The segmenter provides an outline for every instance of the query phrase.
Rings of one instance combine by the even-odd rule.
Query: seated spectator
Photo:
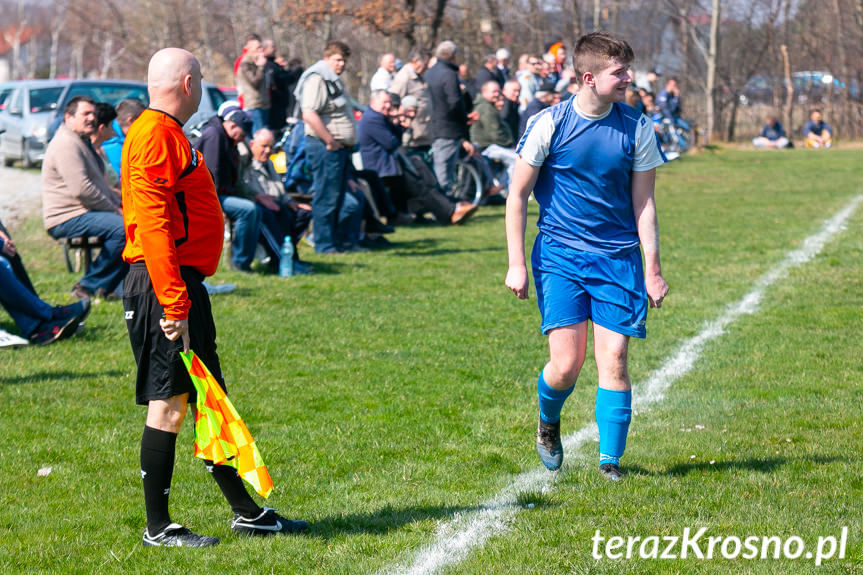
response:
[[[396,73],[396,56],[392,53],[386,53],[381,56],[379,63],[379,67],[370,80],[370,89],[372,92],[378,90],[389,90],[394,80]]]
[[[213,178],[222,210],[233,224],[231,266],[239,271],[250,271],[258,241],[261,223],[261,215],[254,202],[243,196],[243,191],[237,188],[240,175],[240,160],[237,144],[243,142],[252,125],[250,118],[238,105],[234,100],[221,104],[217,115],[212,117],[205,125],[197,145]]]
[[[416,166],[400,150],[403,128],[390,120],[391,100],[390,94],[384,91],[377,91],[372,94],[369,107],[358,125],[358,136],[364,168],[376,171],[389,189],[397,207],[401,206],[405,209],[416,209],[418,214],[431,210],[439,222],[445,219],[450,223],[457,224],[462,222],[474,212],[477,207],[467,202],[454,204],[445,198],[432,186],[418,186],[410,187],[405,176],[406,171],[415,173],[420,177]],[[416,159],[427,169],[421,159]]]
[[[21,332],[31,343],[45,345],[73,335],[90,311],[90,300],[85,298],[70,306],[52,306],[39,298],[28,276],[14,242],[0,221],[0,302],[15,322]]]
[[[787,137],[784,129],[781,124],[775,116],[771,115],[766,117],[766,122],[759,136],[753,139],[753,145],[758,148],[766,148],[777,149],[791,147],[791,142]]]
[[[563,73],[566,68],[568,54],[566,47],[562,42],[557,42],[549,46],[548,53],[552,57],[548,59],[549,61],[550,69],[548,79],[556,85],[563,77]]]
[[[121,160],[122,148],[125,140],[125,136],[128,132],[132,124],[146,108],[145,104],[139,100],[134,98],[131,98],[120,101],[116,108],[116,119],[112,122],[113,132],[110,138],[102,143],[102,149],[110,164],[114,171],[119,177],[121,173]]]
[[[641,96],[637,86],[631,85],[626,88],[625,103],[643,114],[644,108],[641,100]]]
[[[294,272],[299,273],[312,273],[311,265],[300,260],[298,246],[299,240],[308,229],[311,218],[311,205],[295,202],[285,191],[282,181],[269,158],[275,142],[274,133],[267,128],[256,131],[249,145],[251,153],[250,161],[243,171],[242,182],[246,196],[253,199],[261,213],[261,233],[264,238],[264,246],[270,258],[270,266],[275,272],[279,265],[280,249],[285,237],[290,237],[294,247]]]
[[[810,114],[810,118],[803,130],[806,148],[830,148],[832,145],[832,129],[823,119],[820,110],[814,109]]]
[[[557,95],[554,90],[554,86],[551,82],[545,81],[540,86],[534,93],[534,98],[520,115],[520,119],[518,139],[524,134],[530,118],[539,112],[553,104]]]
[[[98,256],[84,275],[72,288],[72,294],[81,299],[96,295],[111,299],[119,298],[121,294],[121,283],[129,267],[121,258],[126,243],[120,200],[106,181],[100,159],[93,147],[90,139],[96,131],[96,103],[86,95],[71,98],[64,110],[64,119],[46,150],[42,168],[43,221],[46,231],[55,239],[87,236],[100,238],[104,244]]]
[[[119,179],[119,174],[110,163],[102,147],[103,143],[115,136],[113,123],[117,116],[116,110],[110,104],[102,102],[96,102],[96,129],[90,140],[101,164],[103,173],[107,181],[117,195],[119,201],[120,200]]]
[[[479,112],[479,119],[471,125],[470,130],[471,141],[482,156],[491,162],[501,162],[505,167],[505,176],[500,183],[504,189],[508,188],[517,156],[514,149],[515,143],[514,135],[507,124],[501,119],[497,106],[498,101],[503,97],[499,86],[496,81],[492,80],[487,82],[481,87],[481,91],[475,102],[475,110]]]
[[[517,80],[508,80],[504,85],[502,91],[502,105],[499,110],[499,114],[502,120],[509,128],[511,133],[514,137],[518,134],[518,130],[520,118],[518,109],[521,86]]]

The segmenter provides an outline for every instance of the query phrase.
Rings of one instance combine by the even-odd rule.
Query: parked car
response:
[[[4,83],[0,83],[0,112],[5,108],[5,103],[8,97],[16,86],[17,82],[6,82]]]
[[[57,108],[58,100],[70,81],[56,80],[30,80],[15,82],[12,89],[5,98],[0,115],[0,127],[3,131],[0,135],[0,162],[7,166],[20,159],[25,167],[31,167],[42,160],[47,142],[47,128]]]
[[[117,80],[97,80],[74,80],[67,91],[61,96],[55,117],[51,123],[48,132],[48,139],[52,138],[63,118],[62,110],[70,99],[78,95],[88,95],[98,102],[105,102],[115,106],[121,101],[128,98],[136,98],[149,105],[149,96],[147,90],[146,83],[142,82]],[[202,86],[202,96],[199,110],[212,115],[226,98],[215,84],[204,82]]]

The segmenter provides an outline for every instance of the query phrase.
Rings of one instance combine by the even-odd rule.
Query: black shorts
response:
[[[165,399],[186,393],[190,393],[189,402],[194,403],[196,396],[195,389],[179,354],[182,350],[182,340],[169,341],[158,323],[163,316],[163,308],[155,295],[147,269],[143,262],[132,263],[123,284],[125,316],[132,349],[138,368],[136,383],[136,404],[147,405],[150,400]],[[181,276],[185,283],[191,303],[188,320],[191,348],[225,389],[216,348],[216,331],[208,294],[203,284],[204,276],[193,268],[181,266]]]

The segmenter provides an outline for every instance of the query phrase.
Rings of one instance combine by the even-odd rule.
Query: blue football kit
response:
[[[637,226],[632,201],[632,172],[652,170],[666,161],[650,118],[625,104],[615,103],[602,115],[589,115],[579,108],[577,96],[542,111],[531,118],[516,150],[522,159],[540,170],[532,193],[540,207],[537,236],[531,259],[543,334],[555,328],[578,324],[588,319],[605,328],[629,336],[644,338],[647,301]],[[600,464],[617,463],[624,450],[631,413],[631,391],[618,391],[599,388],[596,399],[596,417],[600,435]],[[571,390],[556,390],[547,385],[541,372],[538,382],[541,421],[558,424],[562,407]]]

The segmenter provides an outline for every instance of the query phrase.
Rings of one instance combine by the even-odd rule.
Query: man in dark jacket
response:
[[[389,120],[392,110],[391,96],[387,91],[379,90],[372,92],[369,108],[364,114],[358,125],[358,139],[364,169],[376,171],[388,189],[397,208],[404,212],[409,211],[419,213],[431,211],[439,222],[457,224],[461,223],[476,210],[476,206],[464,201],[454,204],[432,187],[419,185],[410,186],[406,176],[411,176],[417,181],[420,177],[410,174],[419,168],[411,163],[405,168],[402,163],[411,161],[399,151],[403,133],[403,127]],[[419,165],[424,165],[418,158]]]
[[[223,212],[233,223],[232,254],[232,266],[242,271],[250,271],[256,249],[261,223],[261,218],[254,202],[238,195],[237,186],[240,174],[237,144],[243,141],[251,129],[251,121],[247,114],[235,102],[229,101],[221,106],[218,114],[209,120],[203,129],[197,145],[212,176]]]
[[[484,59],[484,64],[477,73],[474,79],[474,93],[479,95],[484,85],[490,81],[495,81],[501,89],[505,81],[502,71],[498,68],[496,54],[487,54]]]
[[[515,137],[519,132],[519,126],[520,116],[518,111],[521,86],[517,80],[513,79],[506,81],[502,89],[503,105],[499,112],[501,118],[506,125],[509,126],[511,132]]]
[[[461,149],[473,156],[474,150],[468,139],[468,125],[469,119],[465,100],[459,85],[456,44],[451,41],[443,41],[436,50],[437,63],[426,72],[425,77],[429,90],[432,107],[431,116],[431,127],[433,140],[432,149],[435,174],[442,189],[447,193],[451,193],[455,181],[456,163]]]
[[[520,115],[519,131],[517,139],[520,140],[526,129],[530,118],[539,112],[548,107],[554,102],[555,97],[554,84],[546,80],[540,86],[534,93],[534,98]]]

